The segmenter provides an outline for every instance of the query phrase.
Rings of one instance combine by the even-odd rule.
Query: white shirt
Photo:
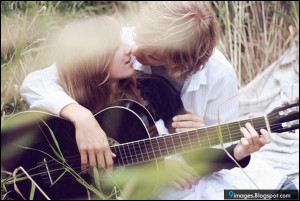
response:
[[[189,77],[185,82],[182,89],[181,96],[184,105],[186,109],[192,109],[195,114],[196,115],[203,118],[206,126],[216,124],[218,121],[218,111],[220,111],[220,122],[222,123],[233,120],[236,118],[238,110],[238,99],[233,97],[237,95],[238,91],[236,75],[232,66],[221,52],[215,49],[213,55],[211,56],[204,69]],[[20,89],[21,96],[29,104],[30,108],[41,108],[49,111],[59,116],[61,110],[67,105],[72,103],[76,103],[76,101],[70,97],[58,83],[58,76],[55,62],[50,67],[30,73],[24,80]],[[133,36],[134,32],[134,28],[130,27],[124,27],[122,34],[122,39],[132,45],[134,45]],[[151,73],[151,69],[150,66],[144,66],[135,60],[133,65],[135,69],[142,70],[147,73]],[[229,102],[229,98],[233,98]]]

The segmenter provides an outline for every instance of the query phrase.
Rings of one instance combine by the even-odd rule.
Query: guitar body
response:
[[[3,131],[1,137],[1,145],[9,145],[14,147],[6,147],[11,148],[18,153],[14,160],[17,163],[12,163],[12,160],[2,161],[2,164],[6,170],[13,172],[15,168],[22,166],[31,175],[38,175],[32,177],[36,183],[40,186],[51,199],[72,199],[87,198],[87,190],[68,172],[61,176],[64,171],[63,165],[52,159],[63,162],[55,153],[60,153],[51,135],[50,128],[55,136],[62,154],[70,167],[78,173],[80,173],[80,158],[75,138],[75,128],[71,123],[60,118],[51,116],[43,116],[42,119],[46,119],[46,123],[40,120],[37,124],[16,129]],[[111,146],[149,138],[158,134],[154,121],[150,114],[144,107],[137,103],[129,100],[120,100],[113,105],[104,109],[95,115],[95,117],[107,135]],[[22,135],[27,136],[31,143],[28,145],[25,143],[18,143],[18,145],[35,149],[35,150],[25,148],[11,145],[12,139]],[[31,187],[31,182],[28,180],[16,183],[21,192],[28,198]],[[88,174],[80,174],[89,184],[93,184],[93,178]],[[119,164],[118,160],[121,153],[116,153],[116,157],[114,160],[114,168],[116,169],[123,164]],[[157,160],[146,165],[152,170],[157,171]],[[37,190],[34,199],[46,199]],[[24,113],[23,118],[27,118],[32,115],[37,116],[39,113]],[[121,168],[122,175],[126,175],[126,170]],[[19,196],[15,193],[11,194],[14,199]],[[154,186],[148,193],[153,191]],[[6,154],[1,151],[1,155]],[[35,167],[38,169],[30,170]],[[102,186],[105,183],[101,181]],[[53,149],[57,150],[54,153]]]

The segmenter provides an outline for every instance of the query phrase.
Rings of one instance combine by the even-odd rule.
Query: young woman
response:
[[[66,26],[61,33],[57,43],[56,62],[59,78],[59,82],[63,88],[72,98],[76,100],[79,104],[74,104],[74,107],[85,107],[88,114],[95,113],[99,111],[109,104],[118,99],[125,98],[143,102],[136,88],[136,83],[133,77],[135,71],[132,66],[131,55],[131,47],[120,39],[120,28],[117,22],[113,18],[105,16],[86,19],[71,23]],[[90,132],[90,128],[84,128],[76,123],[87,116],[68,114],[69,110],[62,110],[61,116],[73,122],[76,128],[76,139],[81,156],[82,168],[84,171],[89,163],[90,167],[97,165],[111,169],[113,162],[112,157],[114,154],[110,152],[109,146],[105,134],[94,119],[92,121],[98,129],[94,132]],[[90,121],[88,118],[83,121]],[[72,109],[71,113],[76,110]]]

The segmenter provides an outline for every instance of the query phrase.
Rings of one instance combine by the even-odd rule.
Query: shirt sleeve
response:
[[[223,169],[231,169],[238,166],[234,163],[234,162],[227,154],[223,149],[209,148],[205,149],[185,154],[182,155],[186,162],[192,167],[202,176],[204,176],[210,174],[214,172],[217,172]],[[249,164],[251,157],[250,155],[243,159],[238,162],[241,167],[244,168]],[[236,145],[237,144],[234,144],[229,147],[226,148],[226,149],[232,157],[233,156],[233,152]]]
[[[27,103],[31,109],[35,108],[39,108],[50,112],[58,116],[63,108],[69,104],[74,103],[78,103],[69,96],[58,82],[58,76],[56,66],[55,64],[51,65],[51,66],[44,69],[33,72],[27,75],[21,86],[20,91],[22,97]]]

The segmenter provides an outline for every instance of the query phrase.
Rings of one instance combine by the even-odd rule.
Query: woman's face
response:
[[[133,63],[131,60],[131,46],[123,41],[121,41],[120,45],[116,51],[114,56],[110,64],[110,79],[115,80],[119,80],[127,78],[133,75],[134,73]]]

